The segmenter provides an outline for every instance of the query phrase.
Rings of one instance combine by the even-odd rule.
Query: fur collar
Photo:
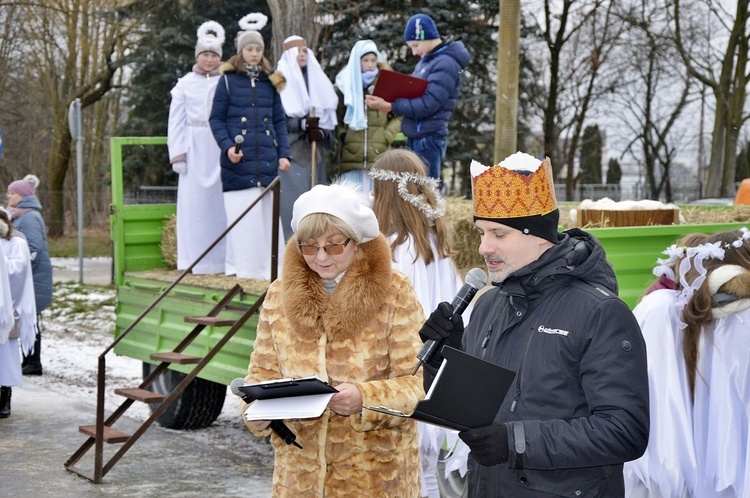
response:
[[[331,295],[329,295],[320,276],[308,267],[297,247],[297,240],[294,236],[287,245],[284,256],[282,284],[282,304],[291,329],[304,340],[315,340],[325,331],[331,340],[339,340],[354,336],[369,323],[384,304],[390,290],[392,273],[390,249],[382,233],[374,240],[361,244],[353,262]]]

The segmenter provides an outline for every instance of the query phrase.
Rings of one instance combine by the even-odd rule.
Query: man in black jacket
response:
[[[623,497],[623,463],[641,456],[647,445],[649,429],[648,387],[645,344],[638,325],[629,308],[618,298],[615,274],[596,238],[579,229],[557,233],[558,214],[549,159],[542,161],[518,152],[492,168],[473,162],[471,166],[475,224],[481,238],[479,252],[483,255],[494,287],[478,299],[465,332],[459,315],[453,316],[449,303],[440,303],[419,332],[423,340],[438,340],[516,372],[516,377],[492,425],[463,431],[458,435],[471,448],[468,479],[470,497],[538,497],[542,496]],[[442,359],[438,354],[425,368],[426,390]]]

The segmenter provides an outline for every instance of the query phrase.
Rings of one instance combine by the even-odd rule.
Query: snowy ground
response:
[[[115,299],[115,289],[110,286],[55,282],[54,302],[43,314],[42,359],[44,375],[39,377],[24,376],[24,382],[55,391],[91,404],[93,416],[96,402],[96,385],[98,357],[113,339]],[[186,437],[228,447],[242,447],[245,454],[250,450],[257,459],[272,461],[272,449],[264,440],[253,437],[245,427],[240,418],[237,398],[228,389],[223,411],[211,427],[195,431],[182,431]],[[142,380],[142,362],[133,359],[116,355],[111,352],[106,355],[107,372],[106,405],[107,413],[121,404],[124,398],[113,393],[114,387],[137,387]],[[140,403],[134,403],[125,414],[131,418],[142,421],[150,416],[149,407]],[[59,260],[52,261],[56,269],[61,266]]]

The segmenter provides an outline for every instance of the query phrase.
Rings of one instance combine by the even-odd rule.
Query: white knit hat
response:
[[[264,50],[264,41],[260,31],[262,29],[266,26],[268,18],[267,16],[261,13],[256,12],[247,15],[239,21],[240,28],[243,30],[238,33],[236,40],[237,54],[241,53],[243,48],[250,44],[260,45],[262,50]]]
[[[312,213],[322,213],[329,214],[338,218],[348,225],[355,235],[358,243],[368,242],[379,236],[379,227],[377,219],[373,211],[369,206],[367,200],[362,192],[355,184],[347,182],[342,182],[329,185],[316,185],[310,190],[302,194],[294,203],[291,224],[292,229],[296,234],[300,221]]]
[[[202,52],[211,52],[216,53],[220,58],[222,55],[222,46],[225,40],[225,30],[217,21],[207,21],[200,25],[197,31],[197,42],[195,48],[195,55],[196,59]]]

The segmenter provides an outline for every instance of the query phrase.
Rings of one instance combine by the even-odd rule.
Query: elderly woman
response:
[[[409,412],[424,395],[420,375],[411,375],[420,345],[418,331],[424,319],[424,313],[407,278],[391,268],[391,256],[387,240],[380,234],[377,219],[360,191],[350,184],[317,185],[300,196],[294,205],[292,227],[295,233],[286,248],[282,277],[270,286],[261,311],[247,381],[254,383],[276,379],[318,376],[338,389],[321,417],[311,419],[288,419],[286,423],[305,449],[285,444],[275,435],[270,439],[275,449],[274,497],[322,496],[415,497],[420,494],[419,443],[416,424],[413,420],[386,415],[362,408],[374,404]],[[256,436],[269,436],[268,421],[246,422]]]
[[[46,227],[44,220],[41,214],[42,207],[36,195],[36,189],[39,184],[39,179],[34,175],[28,175],[22,179],[10,183],[7,188],[8,209],[13,227],[23,234],[26,239],[30,253],[37,318],[35,340],[32,352],[28,354],[24,354],[22,371],[23,375],[42,375],[41,350],[41,328],[40,314],[52,303],[53,285],[52,267],[48,247]]]

